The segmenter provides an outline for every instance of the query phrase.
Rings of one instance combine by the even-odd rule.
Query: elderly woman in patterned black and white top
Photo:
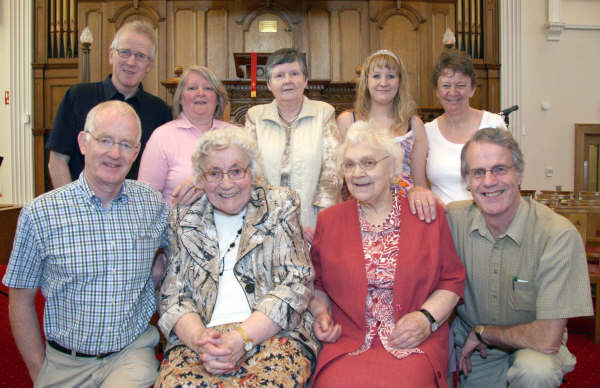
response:
[[[319,346],[312,334],[310,313],[306,311],[313,292],[313,271],[299,221],[300,201],[296,193],[288,189],[263,185],[259,156],[255,143],[242,128],[227,128],[207,133],[202,137],[192,158],[195,179],[205,187],[205,195],[188,207],[178,205],[172,209],[170,220],[169,264],[161,291],[159,327],[169,340],[155,387],[192,386],[205,387],[267,384],[271,386],[303,386],[309,379]]]

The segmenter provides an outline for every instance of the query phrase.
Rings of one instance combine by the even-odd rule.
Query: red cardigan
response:
[[[356,200],[350,200],[325,210],[319,214],[311,251],[311,256],[315,270],[315,288],[326,292],[331,300],[333,319],[342,326],[342,336],[335,344],[324,343],[318,357],[314,378],[326,364],[340,355],[357,349],[363,342],[366,334],[365,319],[367,284],[365,266]],[[394,321],[405,314],[420,309],[425,300],[438,288],[454,292],[462,298],[464,294],[465,274],[464,267],[457,254],[443,209],[438,206],[436,220],[428,224],[411,215],[406,197],[402,199],[401,229],[393,293],[394,297]],[[439,386],[445,387],[448,361],[448,323],[445,323],[419,346],[431,363]]]

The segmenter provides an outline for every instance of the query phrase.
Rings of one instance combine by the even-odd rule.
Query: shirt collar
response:
[[[96,194],[90,186],[85,177],[85,171],[82,171],[78,179],[75,183],[80,189],[83,193],[83,197],[91,204],[95,205],[102,206],[102,201]],[[127,203],[129,196],[131,192],[131,188],[126,179],[125,180],[118,195],[110,203]]]
[[[475,217],[473,217],[470,229],[471,233],[477,231],[483,237],[491,241],[495,241],[497,239],[501,239],[506,236],[512,239],[520,247],[525,231],[527,215],[530,205],[529,201],[520,198],[519,206],[515,215],[511,223],[505,233],[495,238],[489,229],[489,228],[482,213],[474,202],[472,205],[472,211],[476,211]]]
[[[117,96],[124,101],[126,100],[123,94],[117,90],[112,81],[112,74],[109,74],[102,83],[104,90],[104,95],[107,100],[112,100]],[[140,83],[137,90],[135,94],[127,100],[130,101],[133,99],[138,99],[142,95],[143,87],[141,83]]]
[[[208,132],[203,130],[202,131],[195,127],[182,111],[177,119],[173,120],[175,121],[174,123],[177,128],[184,129],[195,129],[203,133]],[[219,126],[217,125],[219,121],[219,120],[213,118],[211,127],[207,130],[210,131],[215,129]]]
[[[296,120],[297,121],[307,117],[313,117],[318,115],[317,109],[314,104],[311,104],[311,100],[304,96],[301,110]],[[277,123],[282,122],[279,116],[277,103],[275,99],[271,103],[266,105],[265,113],[262,118],[263,121],[271,121]]]

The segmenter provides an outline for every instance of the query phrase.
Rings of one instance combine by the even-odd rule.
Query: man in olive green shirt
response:
[[[509,132],[503,129],[486,128],[478,131],[464,147],[461,156],[461,174],[473,196],[473,200],[450,203],[447,217],[458,252],[466,268],[467,274],[464,303],[458,306],[456,318],[452,325],[462,388],[479,387],[559,387],[564,374],[572,370],[576,360],[566,347],[566,324],[569,317],[593,315],[585,252],[580,235],[570,222],[534,200],[521,198],[519,188],[523,175],[523,155]]]

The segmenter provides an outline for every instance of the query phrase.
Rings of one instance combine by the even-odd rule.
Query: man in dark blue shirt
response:
[[[76,84],[67,91],[58,109],[46,146],[50,151],[48,168],[54,188],[62,186],[78,178],[84,166],[84,160],[77,144],[77,134],[83,130],[85,119],[89,111],[98,103],[109,100],[121,100],[131,105],[141,119],[142,131],[140,155],[143,151],[146,143],[155,128],[172,119],[171,111],[163,100],[143,90],[141,82],[153,67],[155,55],[155,32],[149,24],[137,21],[123,25],[117,32],[109,50],[109,61],[112,66],[112,73],[103,82]],[[136,179],[139,166],[138,156],[126,178]]]

